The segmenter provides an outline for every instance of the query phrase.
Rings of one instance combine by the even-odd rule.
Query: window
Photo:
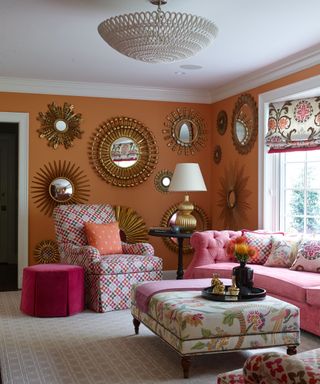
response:
[[[289,152],[277,155],[280,157],[278,163],[280,167],[279,172],[279,185],[276,189],[279,197],[279,228],[287,232],[297,232],[307,234],[320,234],[320,180],[319,176],[320,166],[320,150],[309,151]]]

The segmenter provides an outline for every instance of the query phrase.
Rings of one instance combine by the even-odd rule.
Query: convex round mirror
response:
[[[257,136],[258,130],[258,112],[256,103],[252,96],[248,94],[242,94],[238,99],[233,112],[232,125],[232,137],[234,145],[240,154],[246,154],[250,152],[255,142]]]
[[[66,121],[59,119],[55,121],[54,126],[57,131],[62,132],[66,131],[68,129],[68,125],[67,125]]]
[[[173,174],[173,172],[165,169],[160,171],[156,174],[154,181],[156,189],[160,192],[167,193],[171,182],[171,181]]]
[[[127,168],[132,166],[138,161],[139,155],[139,149],[135,141],[127,137],[123,137],[116,140],[112,143],[111,150],[111,158],[114,164],[122,168]]]
[[[167,144],[174,152],[176,149],[178,154],[183,154],[187,155],[192,154],[204,147],[206,140],[205,136],[206,132],[205,127],[205,123],[202,117],[198,113],[191,109],[185,108],[179,108],[167,116],[165,124],[166,128],[162,131],[164,135],[164,139],[169,141]]]
[[[158,149],[153,134],[140,122],[134,119],[127,117],[116,117],[108,120],[100,126],[92,139],[91,146],[91,150],[89,154],[92,165],[99,175],[107,182],[119,187],[132,187],[140,184],[148,178],[154,169],[158,159]]]
[[[67,201],[71,199],[74,191],[74,188],[71,181],[65,178],[55,178],[50,184],[49,191],[50,195],[55,201],[60,202]]]

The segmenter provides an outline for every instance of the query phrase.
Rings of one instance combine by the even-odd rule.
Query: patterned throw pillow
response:
[[[116,254],[121,254],[122,250],[120,234],[118,222],[99,224],[89,222],[85,222],[84,225],[86,236],[87,236],[88,244],[98,249],[101,255]]]
[[[320,273],[320,240],[305,240],[300,243],[298,250],[297,257],[290,269],[292,270],[305,271],[315,272]]]
[[[301,239],[297,239],[285,237],[279,237],[271,236],[272,245],[270,254],[267,260],[264,265],[271,267],[284,267],[288,268],[292,265],[296,258],[298,249]]]
[[[271,234],[267,233],[257,232],[243,231],[243,236],[245,236],[247,240],[248,244],[256,249],[256,253],[255,256],[249,259],[248,263],[257,264],[264,264],[269,256],[272,247]]]

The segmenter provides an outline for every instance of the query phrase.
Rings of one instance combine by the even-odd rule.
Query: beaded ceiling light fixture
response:
[[[215,24],[211,21],[199,16],[177,12],[163,12],[160,6],[168,2],[164,0],[148,0],[153,4],[158,6],[157,11],[149,12],[131,13],[112,17],[100,23],[98,27],[98,31],[102,38],[114,49],[120,53],[134,59],[148,63],[169,63],[185,59],[193,56],[208,45],[216,37],[218,29]]]

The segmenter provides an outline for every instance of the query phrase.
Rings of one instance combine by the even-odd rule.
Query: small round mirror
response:
[[[113,142],[111,146],[111,158],[114,164],[122,168],[127,168],[135,165],[138,160],[139,156],[139,150],[137,145],[134,140],[127,137],[121,137]]]
[[[156,174],[154,182],[155,184],[156,189],[160,192],[168,192],[168,189],[170,185],[173,174],[174,173],[170,171],[165,169],[160,171]]]
[[[234,190],[230,190],[227,195],[227,204],[228,208],[229,208],[233,209],[236,205],[236,195]]]
[[[177,140],[183,144],[189,144],[193,143],[196,139],[198,134],[196,125],[191,121],[189,120],[184,119],[182,120],[177,122],[176,124],[175,131],[175,135],[177,139]]]
[[[63,119],[59,119],[55,121],[54,126],[56,130],[60,132],[64,132],[68,129],[68,125],[67,125],[66,121],[62,120]]]
[[[166,176],[162,178],[161,183],[163,187],[167,188],[169,187],[171,182],[171,178],[167,176]]]
[[[65,202],[70,200],[71,199],[74,192],[74,188],[73,185],[70,180],[69,180],[65,178],[56,178],[50,183],[49,190],[50,195],[55,201],[60,202]]]

